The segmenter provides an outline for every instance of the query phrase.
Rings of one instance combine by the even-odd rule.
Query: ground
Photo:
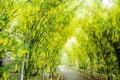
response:
[[[63,80],[91,80],[89,79],[84,76],[79,72],[74,70],[73,69],[62,66],[60,67],[59,68],[59,69],[61,73]]]

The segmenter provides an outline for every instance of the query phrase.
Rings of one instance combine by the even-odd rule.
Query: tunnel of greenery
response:
[[[4,80],[14,80],[19,79],[23,80],[22,77],[26,80],[31,80],[35,79],[36,80],[40,79],[44,80],[45,78],[43,74],[50,74],[50,77],[56,80],[57,76],[56,69],[58,65],[62,64],[71,66],[76,66],[78,70],[88,73],[93,76],[97,76],[98,78],[102,77],[109,80],[120,80],[120,14],[120,1],[118,0],[0,0],[0,78]]]

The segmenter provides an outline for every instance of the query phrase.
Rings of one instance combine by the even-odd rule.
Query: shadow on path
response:
[[[64,80],[91,80],[87,78],[82,75],[81,74],[81,73],[74,70],[73,69],[62,66],[60,66],[59,69],[62,75],[63,79]]]

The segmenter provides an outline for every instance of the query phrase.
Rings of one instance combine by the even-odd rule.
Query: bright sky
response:
[[[101,5],[105,8],[112,8],[114,5],[114,1],[117,1],[115,0],[102,0]],[[85,12],[86,14],[86,9],[82,8],[84,9],[80,9],[76,11],[77,16],[81,19],[85,18],[84,17]],[[86,2],[85,6],[89,6],[89,8],[92,8],[92,4],[94,0],[86,0]],[[98,0],[98,1],[99,1],[100,0]]]
[[[102,5],[103,7],[108,8],[112,8],[114,6],[113,1],[114,0],[103,0]]]
[[[67,42],[68,47],[69,46],[73,43],[76,43],[76,41],[75,37],[72,36]]]
[[[113,7],[113,0],[102,0],[102,6],[106,8],[110,8]],[[86,2],[88,6],[92,6],[92,4],[93,0],[86,0]],[[99,1],[100,0],[98,0],[98,1]],[[115,1],[116,0],[114,0],[114,1]]]

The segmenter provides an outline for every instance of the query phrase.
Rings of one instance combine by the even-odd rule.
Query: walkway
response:
[[[79,73],[81,72],[78,72],[72,69],[65,67],[59,67],[61,73],[63,77],[63,80],[90,80]]]

